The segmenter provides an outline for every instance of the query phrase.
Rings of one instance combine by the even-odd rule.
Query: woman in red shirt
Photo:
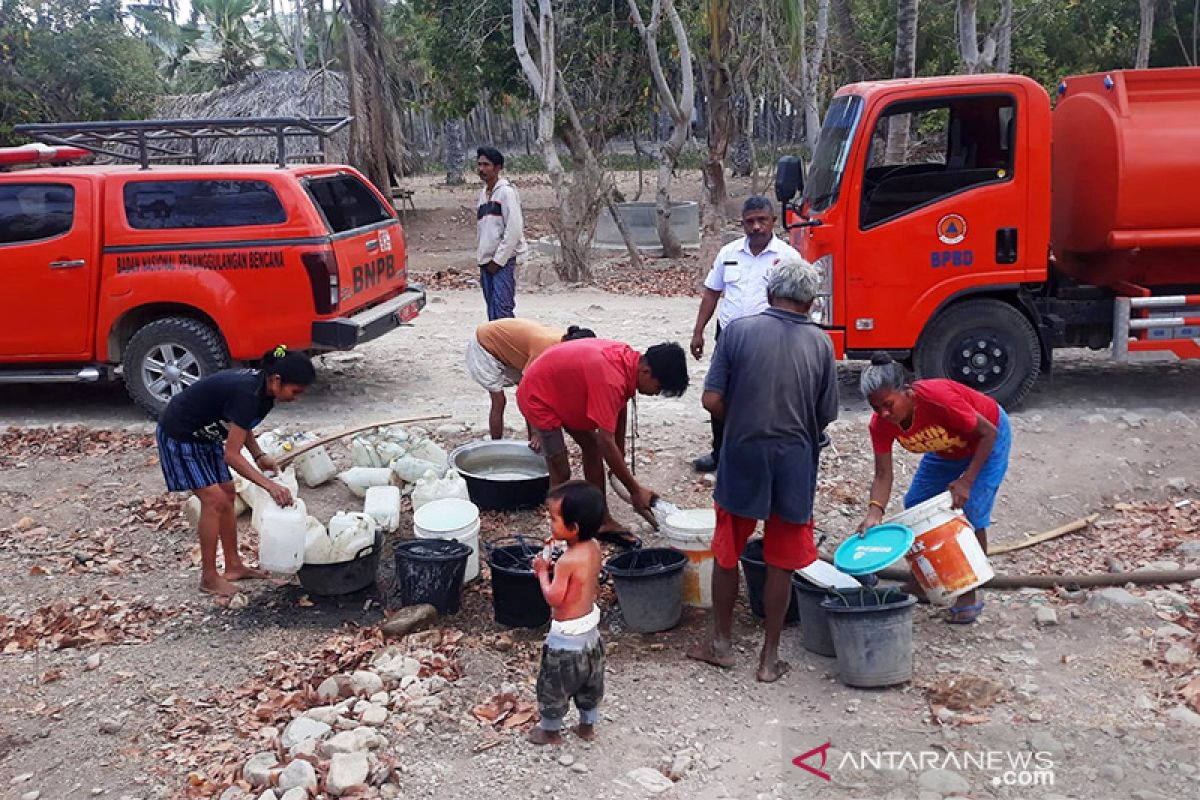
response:
[[[876,354],[860,379],[860,389],[874,411],[869,425],[874,455],[874,474],[867,513],[859,528],[859,533],[882,522],[893,484],[892,442],[911,452],[924,454],[903,503],[906,509],[949,490],[955,508],[962,508],[983,550],[987,552],[987,533],[995,497],[1007,471],[1012,432],[1006,413],[994,399],[953,380],[933,379],[910,382],[904,367],[885,354]],[[974,590],[958,597],[950,610],[948,622],[960,624],[975,622],[984,605]]]

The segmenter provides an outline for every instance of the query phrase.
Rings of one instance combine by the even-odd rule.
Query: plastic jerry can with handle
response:
[[[259,531],[259,564],[262,569],[272,572],[287,574],[295,573],[303,566],[308,528],[308,517],[304,502],[298,499],[290,507],[280,507],[272,503],[266,504],[261,516],[261,527]]]
[[[374,486],[367,489],[364,506],[364,511],[375,520],[379,528],[387,532],[395,531],[399,526],[401,498],[400,488],[396,486]]]

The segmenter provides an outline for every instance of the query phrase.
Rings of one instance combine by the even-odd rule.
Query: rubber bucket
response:
[[[836,650],[830,629],[827,612],[821,605],[830,595],[829,591],[810,582],[797,574],[792,579],[794,602],[798,607],[802,630],[802,643],[805,649],[816,654],[828,657],[835,657]]]
[[[712,608],[712,573],[714,560],[711,548],[716,522],[716,509],[687,509],[672,513],[661,527],[660,533],[670,546],[684,553],[688,560],[683,579],[683,603],[692,607]]]
[[[605,570],[612,578],[623,618],[630,629],[640,633],[652,633],[667,630],[677,625],[681,617],[685,569],[689,559],[681,552],[671,548],[645,548],[617,555],[606,562]]]
[[[480,527],[479,508],[469,501],[456,498],[448,498],[428,502],[413,514],[414,536],[419,539],[460,541],[472,549],[464,574],[465,583],[473,580],[480,575],[479,539]]]
[[[912,610],[917,598],[895,589],[880,590],[863,589],[855,591],[832,592],[821,604],[828,616],[829,629],[836,652],[838,677],[846,686],[861,687],[889,686],[910,680],[912,675]]]
[[[459,609],[463,577],[471,550],[468,546],[460,542],[437,540],[410,540],[399,543],[394,550],[396,578],[396,596],[401,606],[429,603],[435,606],[439,614],[456,614]]]
[[[551,610],[544,597],[538,580],[532,569],[532,558],[542,551],[542,543],[518,538],[506,540],[507,544],[487,547],[488,561],[491,571],[494,616],[497,623],[508,627],[537,628],[547,623],[551,615]]]
[[[947,491],[886,520],[890,523],[904,525],[914,532],[915,540],[906,558],[916,581],[923,589],[930,602],[937,605],[949,605],[953,599],[982,585],[994,578],[994,572],[975,535],[974,529],[960,511],[953,510],[951,496]]]
[[[377,530],[373,544],[363,548],[349,561],[324,564],[305,564],[297,573],[299,584],[310,594],[325,596],[336,596],[357,592],[375,583],[381,553],[383,546],[383,533]]]
[[[766,565],[763,559],[763,539],[754,538],[748,541],[740,559],[752,613],[759,618],[765,618],[765,610],[763,602],[763,593],[766,577]],[[785,624],[794,623],[801,619],[795,593],[792,591],[792,598],[785,617]]]

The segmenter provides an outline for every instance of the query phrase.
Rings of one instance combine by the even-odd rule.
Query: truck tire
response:
[[[150,322],[139,329],[130,340],[124,351],[123,376],[127,391],[133,400],[156,419],[172,397],[199,380],[229,366],[229,356],[221,336],[210,326],[202,321],[185,317],[167,317]]]
[[[951,378],[989,395],[1006,408],[1018,405],[1034,386],[1041,369],[1041,351],[1035,328],[1019,310],[1001,301],[992,299],[977,299],[957,303],[939,314],[922,334],[914,358],[917,376],[925,378]]]

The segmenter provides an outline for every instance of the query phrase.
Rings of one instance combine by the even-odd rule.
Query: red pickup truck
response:
[[[404,234],[389,201],[356,170],[339,165],[117,166],[43,166],[0,172],[0,247],[6,310],[0,329],[0,382],[87,382],[122,378],[133,400],[155,416],[184,387],[235,362],[251,361],[276,344],[314,352],[350,349],[414,319],[425,304],[424,288],[407,282]],[[79,151],[37,145],[0,150],[0,166],[77,158]]]

